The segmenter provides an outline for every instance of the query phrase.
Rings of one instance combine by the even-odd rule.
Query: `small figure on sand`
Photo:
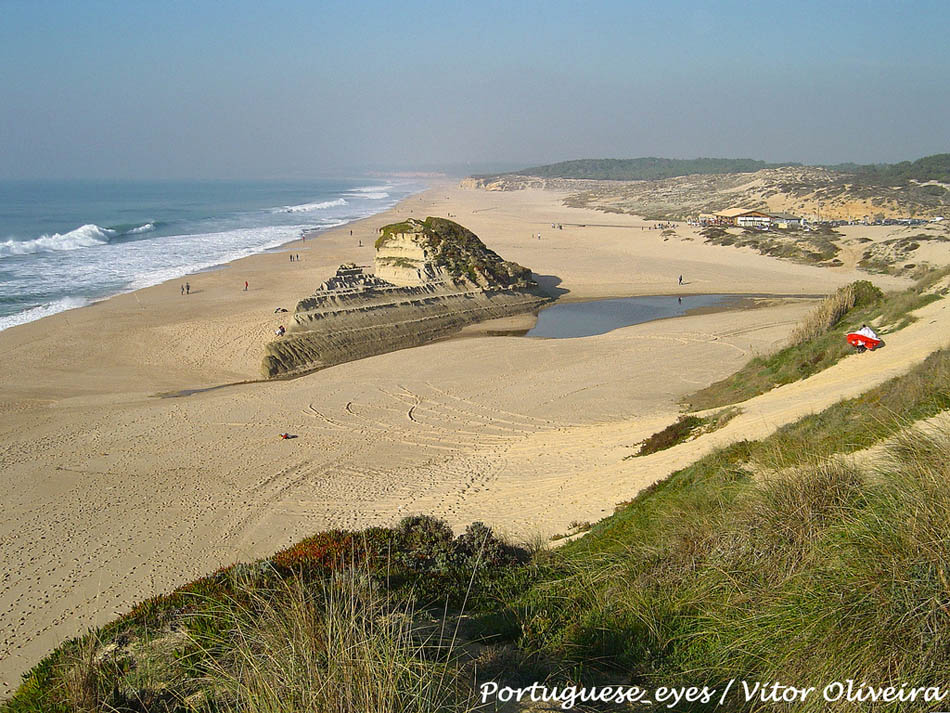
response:
[[[245,280],[244,287],[244,291],[248,291],[249,285],[250,284],[246,281]]]
[[[299,259],[299,254],[296,254],[295,257],[295,261],[298,262],[299,262],[300,258]]]
[[[185,288],[185,295],[190,294],[190,283],[187,283],[186,281]]]
[[[185,289],[184,285],[181,285],[181,295],[184,295],[185,293]]]
[[[362,247],[362,243],[361,239],[357,242],[359,242],[359,247]]]
[[[284,325],[280,325],[278,329],[276,330],[275,331],[275,335],[279,337],[285,336],[284,335],[286,331]]]
[[[678,282],[679,286],[683,284],[683,276],[681,275],[679,275]]]

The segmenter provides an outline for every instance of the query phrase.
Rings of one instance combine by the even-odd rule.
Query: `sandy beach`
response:
[[[559,193],[531,190],[507,193],[466,190],[446,181],[380,215],[208,271],[0,332],[0,566],[0,697],[58,642],[124,612],[135,602],[185,583],[224,564],[263,556],[321,529],[391,523],[404,514],[423,512],[444,518],[456,528],[478,519],[515,538],[550,537],[577,521],[593,521],[685,462],[684,450],[671,449],[654,457],[624,461],[636,443],[677,418],[679,398],[729,374],[751,357],[780,345],[791,327],[812,305],[805,300],[774,300],[770,306],[661,320],[582,339],[546,340],[472,335],[336,366],[295,380],[258,382],[263,346],[293,309],[343,262],[371,265],[377,227],[407,217],[444,216],[463,224],[506,259],[528,266],[562,301],[659,294],[821,295],[865,275],[850,265],[829,269],[776,260],[745,249],[705,245],[686,230],[671,239],[636,217],[562,206]],[[850,357],[813,379],[756,398],[704,448],[738,437],[758,437],[797,417],[897,374],[943,344],[950,317],[943,300],[885,350],[888,368]],[[907,280],[874,275],[873,281],[884,289],[900,289]],[[187,280],[192,294],[179,293]]]

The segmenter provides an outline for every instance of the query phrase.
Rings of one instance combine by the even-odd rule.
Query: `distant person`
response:
[[[296,254],[295,259],[295,261],[299,262],[299,254]]]
[[[353,232],[351,229],[349,232],[350,236],[354,235],[353,234]]]
[[[361,239],[357,242],[359,242],[359,247],[362,247],[362,243]]]
[[[185,289],[184,285],[181,285],[181,295],[184,295],[185,293]]]
[[[292,254],[290,254],[290,262],[293,262],[294,260],[294,255]]]
[[[683,284],[683,277],[681,274],[678,279],[678,284],[681,285]]]
[[[190,294],[190,283],[186,283],[185,286],[185,292],[186,294]]]

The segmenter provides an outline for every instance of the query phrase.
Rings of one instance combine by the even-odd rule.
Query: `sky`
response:
[[[950,151],[950,2],[906,0],[749,2],[492,0],[370,2],[233,0],[0,0],[0,178],[285,178],[351,174],[355,171],[528,166],[577,158],[738,157],[810,163],[892,162]]]

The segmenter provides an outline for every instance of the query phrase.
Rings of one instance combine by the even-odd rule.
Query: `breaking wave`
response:
[[[9,239],[0,243],[0,257],[59,251],[67,251],[107,244],[117,236],[142,234],[154,231],[157,227],[155,223],[149,222],[129,229],[101,227],[95,224],[86,224],[66,233],[45,234],[37,238],[28,240],[19,240]]]
[[[307,212],[335,207],[339,207],[347,205],[347,201],[342,198],[333,200],[315,203],[309,203],[291,206],[285,206],[274,209],[274,212],[287,213]]]
[[[145,224],[129,230],[122,234],[130,235],[139,234],[155,231],[156,225],[151,222]]]
[[[362,199],[375,200],[379,200],[384,199],[390,197],[390,194],[386,192],[363,192],[359,193],[347,193],[346,195],[353,197],[357,197]]]
[[[63,234],[55,233],[51,235],[46,234],[31,240],[20,241],[11,239],[0,243],[0,257],[31,254],[42,252],[63,251],[80,249],[108,243],[111,238],[117,235],[116,231],[93,224],[87,224]]]
[[[350,192],[363,194],[368,193],[374,194],[391,190],[394,186],[386,184],[388,185],[367,186],[350,189]]]

